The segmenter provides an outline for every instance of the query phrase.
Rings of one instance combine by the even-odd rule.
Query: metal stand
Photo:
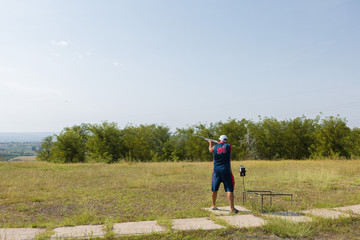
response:
[[[275,196],[291,196],[291,206],[292,208],[293,194],[289,193],[283,193],[267,190],[263,191],[243,191],[243,206],[246,200],[246,194],[255,194],[259,196],[261,196],[261,210],[263,213],[263,202],[264,196],[270,196],[270,207],[272,204],[272,197]]]
[[[246,178],[242,177],[243,179],[243,186],[245,192],[245,183],[244,179]]]

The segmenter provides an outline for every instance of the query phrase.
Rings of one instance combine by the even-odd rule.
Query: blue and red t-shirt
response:
[[[220,142],[212,148],[214,164],[214,171],[218,171],[231,173],[231,163],[230,165],[231,157],[231,145],[223,142]]]

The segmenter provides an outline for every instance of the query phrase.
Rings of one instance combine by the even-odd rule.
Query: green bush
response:
[[[130,161],[212,161],[212,156],[208,150],[208,144],[204,139],[193,136],[198,135],[209,138],[216,139],[223,134],[227,135],[232,146],[232,158],[237,160],[250,159],[276,160],[280,159],[337,158],[356,158],[360,156],[360,128],[350,129],[346,124],[346,120],[339,117],[332,117],[309,119],[304,116],[293,119],[280,121],[274,118],[261,118],[256,122],[244,119],[240,120],[230,119],[226,122],[211,123],[207,125],[200,123],[184,128],[178,128],[173,134],[167,126],[153,124],[136,126],[128,125],[121,130],[116,123],[104,122],[100,124],[84,124],[65,129],[58,135],[46,137],[41,144],[41,148],[38,152],[38,160],[64,163],[73,162],[98,162],[113,163],[121,160]]]

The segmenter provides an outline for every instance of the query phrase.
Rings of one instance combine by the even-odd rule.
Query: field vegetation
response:
[[[210,189],[212,162],[160,162],[154,163],[132,162],[122,162],[114,164],[94,163],[59,164],[44,162],[1,162],[0,167],[0,227],[42,227],[50,229],[55,227],[91,224],[105,224],[109,226],[113,223],[134,221],[155,220],[166,225],[171,225],[170,219],[197,217],[214,217],[202,208],[211,206]],[[242,204],[243,183],[238,172],[240,165],[244,165],[248,171],[245,180],[245,190],[271,190],[295,194],[292,208],[288,197],[280,197],[274,200],[270,209],[268,198],[265,202],[266,210],[272,211],[285,210],[297,211],[312,208],[338,207],[360,203],[360,160],[309,160],[303,161],[286,160],[282,161],[233,161],[232,166],[236,181],[235,190],[235,204]],[[311,238],[318,235],[330,235],[337,231],[340,236],[346,236],[341,230],[348,229],[351,234],[359,234],[360,225],[359,218],[354,217],[349,220],[329,221],[317,220],[307,226],[289,226],[290,229],[298,228],[297,233],[281,233],[276,222],[263,228],[241,230],[228,228],[226,233],[205,232],[197,231],[186,233],[189,238],[218,238],[231,239],[240,234],[246,235],[267,236],[271,235],[294,236],[307,229],[301,236]],[[260,201],[255,197],[245,202],[245,206],[260,214],[259,209]],[[185,233],[178,232],[151,236],[154,238],[181,239]],[[228,205],[225,194],[220,188],[218,206]],[[337,224],[337,228],[330,227],[331,224]],[[137,237],[125,237],[131,239]]]
[[[40,149],[41,143],[39,142],[0,142],[0,161],[7,161],[11,159],[25,156],[27,157],[34,156],[36,155],[36,151]]]

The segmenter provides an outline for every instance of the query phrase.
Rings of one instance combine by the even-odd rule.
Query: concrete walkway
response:
[[[299,222],[310,221],[313,219],[309,216],[317,216],[325,218],[329,218],[348,217],[352,214],[360,214],[360,205],[353,205],[344,207],[329,209],[315,209],[304,211],[300,214],[288,212],[280,212],[272,214],[263,214],[260,218],[251,214],[251,211],[239,206],[235,207],[241,211],[235,215],[230,213],[229,207],[220,207],[216,211],[209,208],[205,209],[218,216],[217,218],[229,225],[239,228],[252,227],[258,227],[266,224],[266,219],[274,217],[278,217],[292,221]],[[87,226],[64,227],[56,228],[52,230],[55,233],[50,237],[54,239],[73,238],[80,238],[103,237],[107,233],[105,225],[85,225]],[[118,223],[113,225],[111,232],[116,235],[143,234],[165,232],[169,230],[167,227],[158,225],[156,221],[143,221],[139,222]],[[171,220],[171,229],[176,230],[210,230],[223,229],[225,227],[216,223],[209,218],[199,218],[177,219]],[[0,240],[14,240],[35,239],[39,234],[43,234],[47,231],[45,229],[27,228],[5,228],[0,230]]]

